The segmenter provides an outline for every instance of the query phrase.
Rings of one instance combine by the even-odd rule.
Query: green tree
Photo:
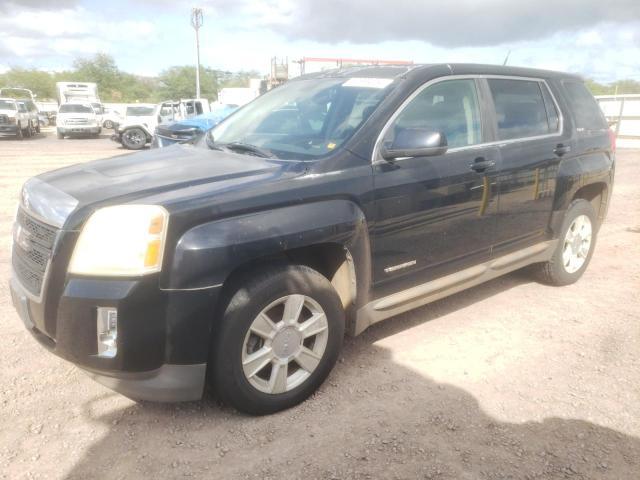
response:
[[[158,100],[162,100],[186,98],[194,98],[196,93],[196,71],[194,66],[175,66],[164,71],[160,74],[159,79]],[[200,78],[201,96],[211,101],[217,98],[218,84],[218,71],[206,67],[200,69]]]
[[[56,99],[56,95],[55,80],[52,74],[48,72],[35,69],[26,69],[14,67],[0,76],[0,87],[11,87],[26,88],[30,90],[36,95],[38,100]]]

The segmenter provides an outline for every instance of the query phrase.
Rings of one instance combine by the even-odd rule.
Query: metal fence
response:
[[[614,123],[611,128],[616,132],[617,138],[617,147],[622,148],[640,148],[640,94],[627,94],[623,95],[610,95],[596,96],[596,99],[607,119],[610,123]]]

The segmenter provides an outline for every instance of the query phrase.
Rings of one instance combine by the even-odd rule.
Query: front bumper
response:
[[[63,135],[80,134],[91,134],[95,135],[101,132],[101,126],[65,126],[63,127],[57,127],[57,131]]]
[[[40,304],[29,295],[16,278],[12,276],[10,283],[12,301],[26,328],[40,344],[52,353],[73,363],[85,371],[96,381],[132,399],[166,402],[199,400],[203,395],[211,331],[211,307],[217,296],[217,289],[194,291],[176,291],[166,292],[158,289],[158,278],[146,278],[134,280],[115,280],[72,278],[67,281],[55,312],[55,334],[51,333],[51,323],[40,317]],[[98,356],[96,315],[97,307],[118,308],[118,321],[117,356],[110,358]]]
[[[17,129],[18,131],[17,125],[13,124],[4,124],[0,125],[0,134],[10,135],[14,135],[17,134]]]

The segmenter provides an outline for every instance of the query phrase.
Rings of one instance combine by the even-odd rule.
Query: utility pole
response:
[[[197,55],[196,78],[196,98],[199,99],[200,97],[200,62],[199,39],[199,30],[203,23],[203,12],[201,8],[193,8],[191,15],[191,24],[194,29],[196,33],[196,47]]]

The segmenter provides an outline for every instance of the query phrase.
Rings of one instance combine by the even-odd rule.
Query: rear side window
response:
[[[385,141],[391,141],[401,130],[406,129],[420,128],[444,133],[450,148],[463,147],[480,143],[482,139],[480,117],[480,113],[474,80],[449,80],[437,83],[426,88],[413,99],[398,116]]]
[[[499,140],[507,140],[545,135],[557,132],[558,125],[557,112],[555,112],[556,120],[550,122],[545,104],[540,82],[536,81],[505,79],[489,79],[488,83],[493,97],[497,118],[498,136]]]
[[[567,100],[576,122],[576,127],[580,129],[592,130],[607,129],[607,123],[604,116],[595,100],[583,83],[570,81],[563,82],[564,88],[567,94]]]

